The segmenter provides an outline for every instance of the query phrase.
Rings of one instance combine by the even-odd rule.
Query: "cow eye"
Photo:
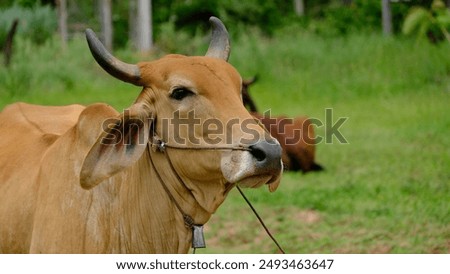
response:
[[[183,87],[178,87],[180,88],[176,88],[171,92],[170,97],[174,99],[179,101],[188,96],[193,94],[193,92],[192,91],[188,89]]]

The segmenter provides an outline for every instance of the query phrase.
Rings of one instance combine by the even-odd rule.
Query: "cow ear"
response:
[[[152,107],[142,103],[136,103],[117,118],[113,118],[109,119],[103,123],[103,131],[89,151],[83,162],[80,174],[80,184],[85,189],[90,189],[101,182],[135,163],[143,154],[147,146],[149,135],[154,113]]]

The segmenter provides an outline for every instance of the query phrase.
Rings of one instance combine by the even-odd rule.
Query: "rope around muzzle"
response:
[[[245,147],[240,145],[238,146],[200,146],[202,145],[194,146],[184,146],[169,144],[163,141],[158,137],[154,136],[153,141],[151,144],[152,148],[156,148],[159,152],[164,152],[166,148],[169,148],[183,150],[230,150],[247,151],[251,151],[250,147]]]
[[[180,184],[188,191],[195,200],[194,196],[175,169],[171,160],[165,148],[184,150],[230,150],[251,151],[250,147],[238,146],[191,146],[193,147],[186,146],[170,145],[163,141],[162,139],[155,135],[151,143],[151,147],[153,151],[158,151],[164,154],[174,175],[175,175]],[[186,214],[173,196],[164,182],[155,165],[151,156],[149,154],[151,164],[157,175],[159,181],[171,200],[175,205],[182,215],[186,227],[192,229],[193,236],[192,243],[193,253],[195,254],[197,248],[202,248],[206,247],[203,234],[203,224],[195,224],[194,220],[190,215]],[[284,254],[286,253],[271,233],[258,213],[251,203],[244,194],[240,187],[236,183],[236,187],[243,198],[249,206],[270,238],[275,244],[280,252],[280,253]]]

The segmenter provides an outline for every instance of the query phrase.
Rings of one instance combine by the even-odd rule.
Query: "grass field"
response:
[[[281,186],[274,194],[264,189],[246,189],[245,192],[284,248],[289,253],[450,253],[450,114],[450,46],[443,44],[435,46],[396,38],[386,38],[376,35],[352,35],[340,38],[325,38],[289,29],[269,39],[253,34],[243,36],[233,43],[231,63],[235,65],[245,78],[259,74],[259,81],[250,90],[261,110],[271,109],[273,114],[306,115],[325,121],[325,108],[333,109],[333,122],[342,117],[349,118],[340,129],[349,144],[341,144],[335,139],[330,143],[321,142],[317,148],[317,161],[326,168],[326,172],[307,174],[285,172]],[[0,107],[15,101],[49,104],[89,103],[99,101],[107,102],[119,109],[127,107],[138,94],[138,88],[112,80],[94,64],[83,40],[75,40],[64,53],[53,42],[38,50],[19,40],[13,67],[9,70],[0,67]],[[237,191],[232,191],[229,197],[207,225],[206,230],[207,248],[197,253],[274,253],[275,248]],[[119,55],[128,61],[137,60],[141,57],[120,51]],[[317,134],[324,136],[326,129],[322,127],[317,129]]]

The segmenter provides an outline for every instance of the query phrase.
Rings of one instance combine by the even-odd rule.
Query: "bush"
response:
[[[209,42],[203,34],[204,33],[197,30],[193,36],[189,34],[186,30],[176,30],[175,25],[173,21],[168,21],[170,22],[163,23],[159,25],[160,34],[156,42],[156,45],[160,51],[167,53],[175,53],[187,55],[200,55],[204,54],[201,50],[207,46]]]
[[[416,6],[411,8],[404,22],[402,30],[405,35],[411,35],[415,34],[418,38],[422,38],[427,37],[431,42],[436,43],[445,39],[450,43],[450,11],[446,7],[443,1],[439,0],[434,0],[430,9]]]
[[[45,93],[50,93],[59,92],[72,89],[77,82],[80,86],[80,82],[93,83],[93,76],[91,68],[92,60],[84,39],[76,37],[69,42],[67,50],[62,50],[59,42],[54,36],[41,45],[37,45],[28,39],[22,37],[18,37],[15,41],[15,50],[12,64],[7,68],[0,66],[0,96],[7,96],[12,97],[23,96],[34,92],[38,90]]]
[[[381,2],[378,0],[353,0],[350,5],[344,5],[340,2],[332,2],[320,8],[313,9],[309,16],[315,19],[310,22],[309,28],[318,33],[329,35],[340,35],[357,32],[366,31],[377,31],[381,29]],[[391,9],[394,32],[399,32],[401,29],[401,24],[410,5],[409,2],[391,2]]]
[[[182,29],[187,31],[192,34],[196,33],[200,27],[203,32],[209,30],[208,19],[212,15],[220,17],[226,25],[231,25],[248,26],[253,27],[257,26],[266,34],[273,34],[275,30],[290,20],[294,14],[292,3],[279,3],[282,1],[270,0],[257,0],[249,1],[233,0],[213,1],[207,0],[185,1],[160,1],[154,1],[154,8],[159,9],[154,18],[155,25],[166,22],[173,19],[177,29]],[[156,34],[159,34],[159,30],[155,30]]]
[[[48,6],[42,6],[36,5],[32,8],[24,8],[15,5],[6,9],[0,9],[0,45],[3,45],[5,39],[14,19],[19,19],[19,23],[17,31],[17,35],[26,39],[28,39],[37,44],[42,44],[51,37],[57,28],[57,19],[55,11]]]

